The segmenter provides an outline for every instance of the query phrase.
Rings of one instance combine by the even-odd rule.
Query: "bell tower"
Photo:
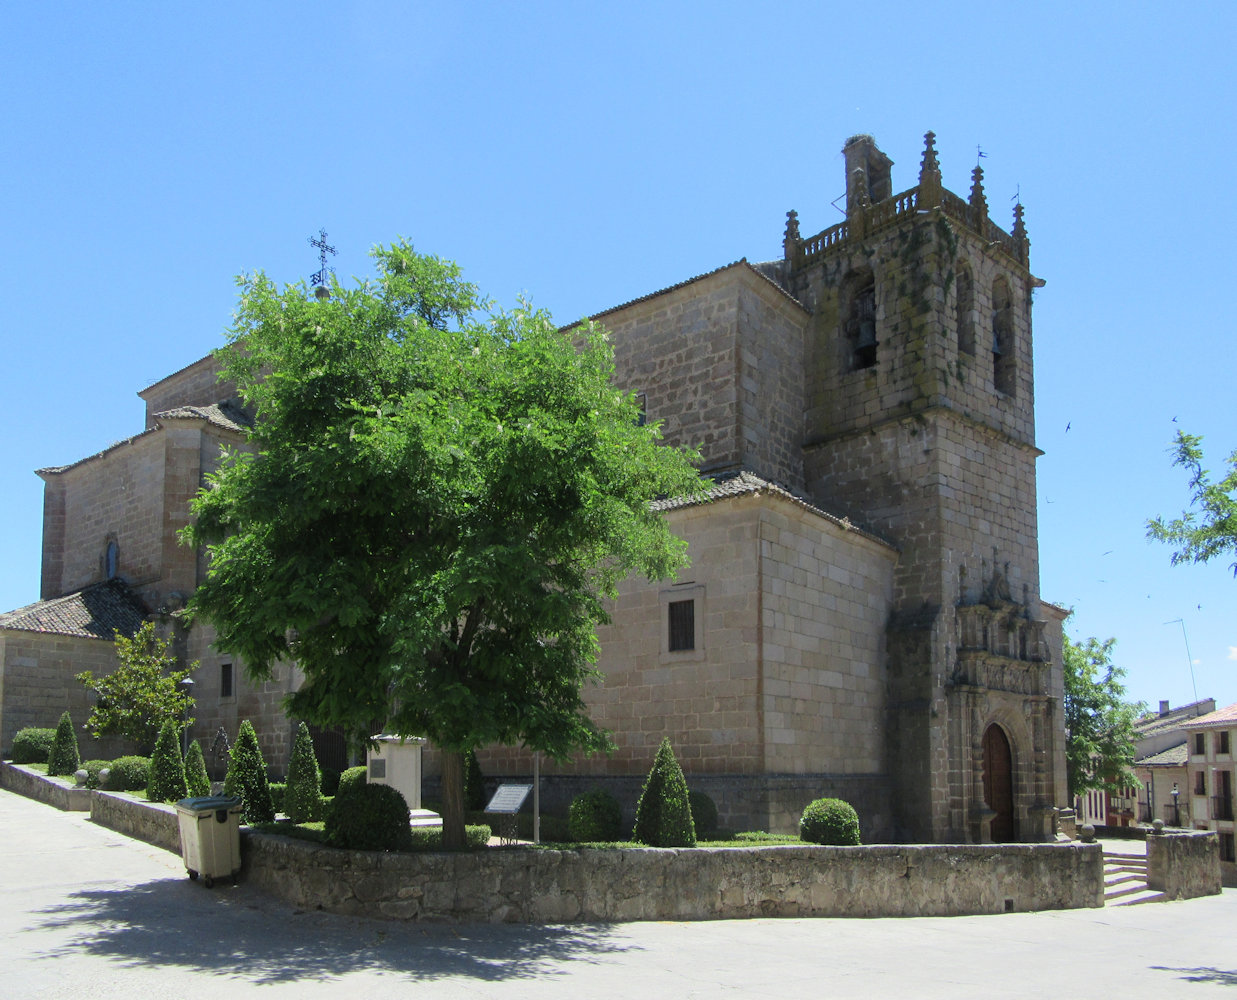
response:
[[[789,290],[812,311],[805,365],[804,472],[809,492],[818,503],[899,546],[894,614],[887,626],[888,761],[898,825],[906,840],[982,842],[993,838],[1037,840],[1051,836],[1052,806],[1066,803],[1060,672],[1045,611],[1039,600],[1031,317],[1032,290],[1044,284],[1029,271],[1029,243],[1020,202],[1008,233],[990,219],[980,166],[975,166],[967,199],[944,188],[933,133],[928,132],[916,185],[897,193],[892,184],[892,162],[868,135],[854,135],[844,146],[847,218],[813,237],[800,237],[797,213],[788,213],[783,262]],[[1011,803],[999,811],[990,804],[993,761],[985,768],[984,745],[1004,745],[989,732],[996,725],[1009,746]]]

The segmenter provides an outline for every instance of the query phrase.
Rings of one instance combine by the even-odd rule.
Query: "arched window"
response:
[[[843,303],[843,330],[845,343],[849,356],[849,371],[875,367],[877,357],[875,282],[871,271],[863,271],[849,277],[844,285],[845,293]]]
[[[994,385],[997,391],[1012,396],[1015,390],[1015,353],[1012,302],[1009,287],[1004,278],[998,278],[993,287],[992,298],[992,344]]]
[[[958,341],[959,351],[971,355],[975,354],[975,339],[973,311],[974,307],[974,284],[970,269],[966,264],[959,264],[956,285],[956,306]]]

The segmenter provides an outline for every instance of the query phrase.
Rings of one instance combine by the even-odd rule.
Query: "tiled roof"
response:
[[[0,628],[49,634],[111,640],[116,630],[131,638],[145,621],[145,609],[121,581],[109,581],[60,597],[36,603],[0,615]]]
[[[1188,750],[1188,740],[1179,744],[1135,761],[1135,766],[1155,767],[1160,766],[1185,766],[1188,762],[1189,755]]]
[[[1198,728],[1221,728],[1237,726],[1237,703],[1233,704],[1188,722],[1185,727],[1191,729]]]
[[[182,419],[203,419],[213,425],[237,432],[242,434],[252,426],[252,422],[247,415],[234,405],[227,401],[206,406],[181,406],[154,414],[156,421]]]
[[[830,513],[797,496],[785,488],[745,470],[714,477],[701,497],[680,497],[653,501],[651,506],[655,511],[664,512],[711,503],[740,496],[759,494],[776,495],[804,508],[842,528],[875,541],[890,548],[895,548],[888,541],[861,529],[847,519]]]
[[[1214,704],[1214,700],[1201,700],[1196,702],[1174,708],[1163,714],[1151,713],[1140,718],[1135,724],[1135,730],[1140,738],[1146,738],[1168,730],[1181,729],[1188,725],[1193,725],[1197,718],[1202,717]]]

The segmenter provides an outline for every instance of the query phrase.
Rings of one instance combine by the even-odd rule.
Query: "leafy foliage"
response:
[[[1225,553],[1237,554],[1237,450],[1229,456],[1227,473],[1218,481],[1212,481],[1210,472],[1203,468],[1202,437],[1179,432],[1174,443],[1174,464],[1188,470],[1192,505],[1180,517],[1170,520],[1156,518],[1147,522],[1147,537],[1178,547],[1172,556],[1172,563],[1191,562],[1206,562]],[[1237,560],[1230,566],[1237,577]]]
[[[98,789],[101,783],[100,776],[103,769],[111,767],[111,762],[104,760],[89,760],[81,763],[81,769],[85,770],[87,774],[85,787],[89,789]]]
[[[169,651],[170,641],[156,636],[154,622],[146,622],[131,639],[116,631],[115,638],[118,667],[111,673],[97,678],[89,671],[78,674],[76,679],[95,692],[97,700],[85,725],[95,737],[114,735],[130,740],[142,751],[150,751],[165,720],[180,721],[193,705],[193,699],[177,688],[197,668],[196,662],[181,670],[173,669],[177,659]],[[183,721],[184,726],[192,723],[192,718]]]
[[[804,811],[800,820],[800,838],[803,842],[825,845],[848,846],[861,844],[859,819],[853,807],[843,800],[832,798],[823,798],[812,801]]]
[[[668,738],[663,738],[637,804],[633,839],[644,844],[661,847],[692,847],[697,841],[691,810],[687,785]]]
[[[239,797],[242,801],[245,823],[269,822],[274,819],[274,811],[269,788],[266,766],[255,731],[249,720],[243,720],[240,725],[236,741],[231,749],[231,761],[224,783],[224,791],[226,795]]]
[[[402,794],[390,785],[352,784],[345,792],[342,787],[325,822],[327,842],[333,846],[354,850],[383,851],[406,851],[411,849],[412,841],[408,806]]]
[[[14,737],[11,755],[12,764],[48,764],[58,729],[29,727],[18,731]]]
[[[186,773],[180,747],[180,733],[176,722],[168,718],[160,729],[151,758],[150,775],[147,790],[147,798],[153,802],[175,802],[187,796]]]
[[[188,751],[185,757],[184,765],[187,795],[191,797],[202,797],[210,794],[211,784],[205,765],[204,755],[199,742],[195,740],[190,743]]]
[[[109,775],[104,787],[110,791],[136,791],[148,788],[151,761],[148,757],[136,755],[129,755],[118,758],[109,764]]]
[[[312,822],[322,819],[321,778],[310,733],[306,723],[300,722],[289,764],[287,787],[282,810],[294,823]]]
[[[1133,771],[1136,733],[1133,727],[1146,706],[1126,701],[1124,683],[1125,670],[1112,664],[1111,655],[1116,640],[1110,638],[1103,642],[1091,637],[1076,644],[1067,635],[1064,639],[1064,709],[1067,734],[1066,757],[1069,792],[1071,799],[1089,790],[1101,789],[1113,792],[1138,783]]]
[[[620,803],[608,790],[598,788],[581,793],[573,798],[569,806],[568,831],[572,840],[583,843],[616,841],[620,838],[622,821]]]
[[[330,298],[317,299],[305,285],[278,288],[262,273],[240,279],[240,304],[221,367],[257,415],[249,451],[231,453],[193,504],[196,521],[184,534],[190,543],[210,547],[210,574],[194,596],[191,611],[216,625],[216,648],[241,656],[251,674],[265,678],[279,660],[296,660],[306,679],[288,706],[297,717],[364,737],[378,729],[428,737],[444,752],[444,822],[448,844],[459,845],[463,834],[463,769],[456,755],[485,744],[524,745],[558,759],[612,745],[587,717],[580,688],[595,677],[596,627],[609,619],[603,603],[630,572],[663,579],[685,563],[686,551],[648,501],[700,491],[690,454],[660,445],[657,425],[641,426],[635,398],[612,388],[613,354],[604,333],[590,322],[561,332],[547,314],[527,306],[479,317],[483,302],[453,264],[419,254],[401,242],[374,251],[378,280],[349,290],[333,282]]]
[[[48,758],[48,774],[54,776],[71,775],[76,772],[80,764],[80,756],[74,728],[69,714],[66,710],[62,715],[56,729],[52,748]]]

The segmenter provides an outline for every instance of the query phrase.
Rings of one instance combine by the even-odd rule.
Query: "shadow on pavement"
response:
[[[1180,978],[1190,982],[1203,983],[1214,983],[1227,986],[1237,986],[1237,970],[1224,970],[1208,967],[1185,968],[1162,966],[1150,966],[1154,970],[1180,974]]]
[[[88,955],[111,959],[123,966],[176,966],[264,984],[341,978],[354,971],[384,972],[416,982],[458,977],[497,982],[565,974],[561,964],[596,960],[599,956],[633,950],[631,943],[611,943],[612,929],[606,925],[453,925],[386,922],[275,907],[243,887],[208,890],[187,880],[162,879],[124,889],[89,887],[70,895],[67,902],[37,912],[43,919],[31,928],[42,934],[65,932],[70,936],[64,944],[43,952],[42,957],[55,958]]]

